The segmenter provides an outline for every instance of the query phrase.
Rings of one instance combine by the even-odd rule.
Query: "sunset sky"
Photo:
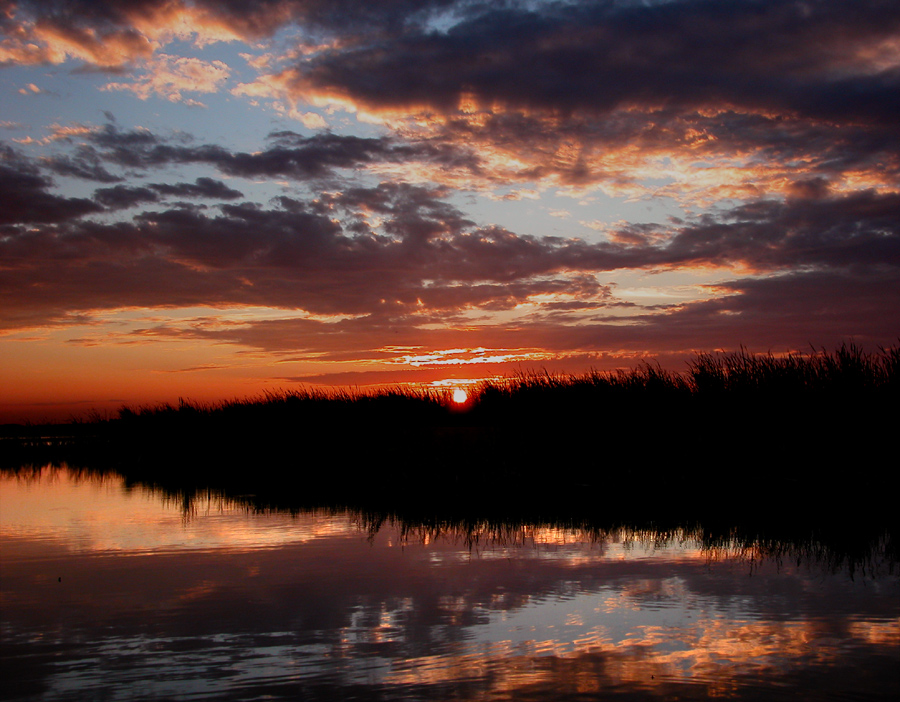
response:
[[[677,371],[694,352],[715,350],[804,351],[854,341],[870,349],[897,343],[900,332],[900,3],[895,0],[527,0],[110,0],[0,1],[0,422],[68,418],[85,412],[184,399],[212,401],[283,389],[481,378],[528,369],[573,372],[634,366],[645,358]]]

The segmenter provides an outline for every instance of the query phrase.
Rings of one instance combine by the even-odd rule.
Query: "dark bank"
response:
[[[188,494],[212,488],[234,495],[253,495],[261,503],[339,504],[374,510],[421,509],[459,514],[467,512],[588,513],[598,510],[620,517],[766,519],[806,522],[851,515],[856,520],[884,519],[897,495],[896,438],[900,392],[900,346],[869,353],[850,343],[836,350],[778,357],[745,353],[696,355],[684,373],[673,373],[647,363],[626,371],[565,377],[536,372],[480,386],[463,405],[454,404],[446,393],[397,389],[373,394],[314,391],[270,393],[262,397],[210,405],[192,403],[121,409],[116,417],[52,426],[6,426],[2,460],[7,467],[60,463],[116,472],[130,480]]]

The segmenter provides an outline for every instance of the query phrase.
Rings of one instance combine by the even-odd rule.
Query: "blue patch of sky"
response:
[[[183,98],[204,103],[207,107],[191,106],[183,102],[174,102],[154,93],[144,101],[128,90],[108,90],[103,87],[111,83],[133,84],[152,71],[152,64],[134,66],[131,72],[111,72],[85,69],[79,63],[71,62],[57,66],[17,66],[0,72],[0,94],[3,98],[2,121],[21,125],[17,139],[28,135],[37,140],[50,125],[101,124],[107,121],[104,112],[112,113],[123,130],[141,126],[156,132],[186,131],[204,142],[217,143],[232,149],[259,150],[263,137],[271,131],[290,128],[299,133],[312,133],[297,121],[278,115],[274,110],[251,106],[249,98],[231,95],[230,90],[240,83],[253,81],[258,74],[239,54],[246,51],[247,45],[236,43],[220,43],[197,47],[187,42],[171,42],[159,53],[177,57],[192,57],[207,61],[221,60],[228,65],[231,74],[215,93],[184,91]]]
[[[683,217],[685,212],[670,198],[650,198],[638,200],[610,196],[598,190],[574,197],[554,191],[541,191],[536,198],[528,197],[529,185],[499,189],[492,194],[497,197],[517,192],[525,193],[517,199],[493,199],[487,196],[460,192],[451,197],[452,202],[480,225],[498,224],[519,235],[577,238],[593,242],[605,241],[607,237],[600,230],[604,224],[611,226],[620,221],[647,224],[666,224],[670,217]]]
[[[78,93],[68,75],[68,71],[60,67],[26,66],[18,68],[10,68],[0,71],[0,96],[2,96],[2,121],[21,125],[22,136],[16,137],[33,136],[34,129],[54,122],[58,123],[71,120],[67,101],[76,97]],[[35,86],[39,92],[33,91],[30,86]],[[97,111],[95,107],[91,112],[96,115]]]

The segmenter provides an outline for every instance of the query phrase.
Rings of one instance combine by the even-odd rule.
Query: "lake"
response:
[[[188,503],[154,489],[126,486],[122,478],[47,469],[31,475],[0,474],[0,554],[2,601],[3,700],[261,700],[266,699],[453,700],[709,700],[884,700],[900,698],[900,576],[896,565],[876,553],[860,564],[827,557],[827,548],[773,549],[740,542],[711,545],[691,531],[622,528],[603,530],[539,523],[413,524],[337,509],[288,512],[260,511],[213,493]]]

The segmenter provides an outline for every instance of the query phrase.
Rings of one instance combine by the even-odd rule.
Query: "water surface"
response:
[[[3,700],[237,699],[481,699],[498,700],[678,699],[896,699],[900,694],[900,578],[886,566],[852,570],[806,559],[770,558],[745,545],[710,549],[689,533],[664,534],[624,528],[603,533],[544,525],[434,530],[387,522],[376,529],[352,512],[255,513],[243,505],[211,494],[189,505],[144,488],[126,488],[120,478],[79,477],[62,469],[30,477],[0,476]]]

